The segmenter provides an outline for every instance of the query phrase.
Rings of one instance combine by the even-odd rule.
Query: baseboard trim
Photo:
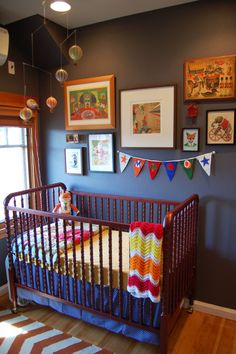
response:
[[[0,296],[5,295],[8,291],[8,286],[9,285],[5,284],[4,285],[0,287]]]
[[[219,306],[202,302],[198,301],[194,301],[194,309],[198,311],[210,314],[227,319],[228,319],[236,321],[236,310]]]

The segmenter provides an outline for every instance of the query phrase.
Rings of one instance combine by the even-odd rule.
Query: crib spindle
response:
[[[103,226],[99,225],[99,258],[100,276],[100,311],[103,311],[104,301],[104,291],[103,293],[104,285],[103,268],[103,250],[102,233],[102,227]]]
[[[55,291],[54,286],[54,281],[53,264],[53,256],[52,247],[51,230],[50,220],[51,219],[47,218],[47,229],[49,245],[49,253],[50,257],[49,258],[50,260],[48,266],[50,267],[48,271],[49,276],[50,280],[50,286],[52,295],[54,295]]]
[[[118,237],[119,243],[119,317],[122,318],[123,308],[123,276],[122,267],[123,269],[122,262],[122,231],[120,230],[118,231],[119,235]]]
[[[80,229],[81,235],[81,243],[80,241],[81,247],[81,257],[82,275],[82,302],[83,306],[86,306],[86,282],[85,269],[85,265],[84,248],[84,224],[85,223],[81,222],[81,231]]]
[[[61,265],[60,248],[59,241],[59,231],[58,222],[59,222],[58,218],[55,218],[54,220],[55,224],[56,236],[56,244],[57,262],[57,268],[59,269],[54,269],[57,271],[58,275],[58,297],[62,299],[62,287],[61,278],[62,274]]]
[[[77,273],[77,267],[76,250],[75,233],[75,223],[76,222],[72,221],[72,226],[71,224],[72,232],[72,239],[73,243],[72,247],[73,255],[73,267],[72,271],[73,277],[73,285],[74,303],[77,304],[78,304],[78,288],[77,284],[78,280]]]
[[[113,287],[113,282],[112,265],[112,231],[110,227],[109,226],[108,235],[108,245],[109,269],[109,311],[112,316],[113,313],[112,303]]]
[[[29,273],[30,287],[33,287],[33,270],[32,253],[31,245],[30,232],[31,222],[29,222],[29,214],[27,214],[26,219],[27,234],[28,248],[28,254],[29,260],[28,258],[29,268]]]
[[[94,262],[93,245],[93,236],[92,223],[90,223],[89,226],[90,238],[89,236],[90,246],[90,269],[91,287],[91,307],[94,308],[95,306],[95,302],[94,289],[95,285],[94,276]]]

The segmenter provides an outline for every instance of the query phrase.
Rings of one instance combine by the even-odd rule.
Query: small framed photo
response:
[[[75,174],[82,175],[83,173],[82,154],[82,148],[66,148],[65,151],[65,169],[66,173],[71,174]]]
[[[89,167],[90,171],[95,172],[114,172],[114,155],[113,134],[111,133],[107,134],[90,134],[89,137]]]
[[[79,143],[79,135],[77,134],[66,134],[66,142],[69,143]]]
[[[166,86],[162,86],[133,89],[125,89],[120,91],[120,97],[121,135],[121,146],[129,148],[166,148],[175,149],[175,131],[176,109],[176,89],[175,85],[168,85]]]
[[[235,109],[227,109],[225,110],[211,110],[207,111],[206,116],[206,145],[231,145],[235,143]]]
[[[182,151],[199,151],[200,132],[200,129],[198,128],[183,128],[182,131]]]

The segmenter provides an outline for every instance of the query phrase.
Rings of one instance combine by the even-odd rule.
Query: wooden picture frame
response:
[[[195,152],[199,151],[200,135],[200,128],[183,128],[182,131],[182,151],[190,151],[192,152],[197,151]]]
[[[167,85],[154,87],[131,89],[125,89],[120,91],[120,109],[121,131],[121,147],[144,148],[164,148],[175,149],[175,132],[176,110],[176,85]]]
[[[65,130],[86,130],[109,129],[115,129],[115,105],[114,82],[114,75],[105,75],[107,76],[94,77],[64,82],[65,115]]]
[[[112,132],[107,134],[89,134],[88,138],[89,150],[89,170],[92,172],[109,172],[114,173],[114,141]]]
[[[83,173],[83,169],[82,152],[82,148],[65,148],[65,172],[68,174],[82,175]]]
[[[235,144],[235,109],[224,109],[222,110],[208,110],[206,113],[206,145],[230,145]]]
[[[184,64],[184,100],[187,101],[214,100],[221,100],[234,99],[236,96],[235,71],[236,55],[230,55],[228,56],[224,56],[203,58],[187,60]]]

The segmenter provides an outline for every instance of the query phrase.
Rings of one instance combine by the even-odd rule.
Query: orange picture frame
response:
[[[65,130],[86,130],[109,129],[115,129],[115,96],[114,92],[115,80],[114,75],[107,75],[105,76],[87,78],[64,82],[64,89],[65,111]]]
[[[236,56],[234,55],[228,55],[230,56],[209,57],[207,58],[193,59],[185,61],[184,66],[184,101],[216,100],[227,100],[236,98],[235,70]]]

